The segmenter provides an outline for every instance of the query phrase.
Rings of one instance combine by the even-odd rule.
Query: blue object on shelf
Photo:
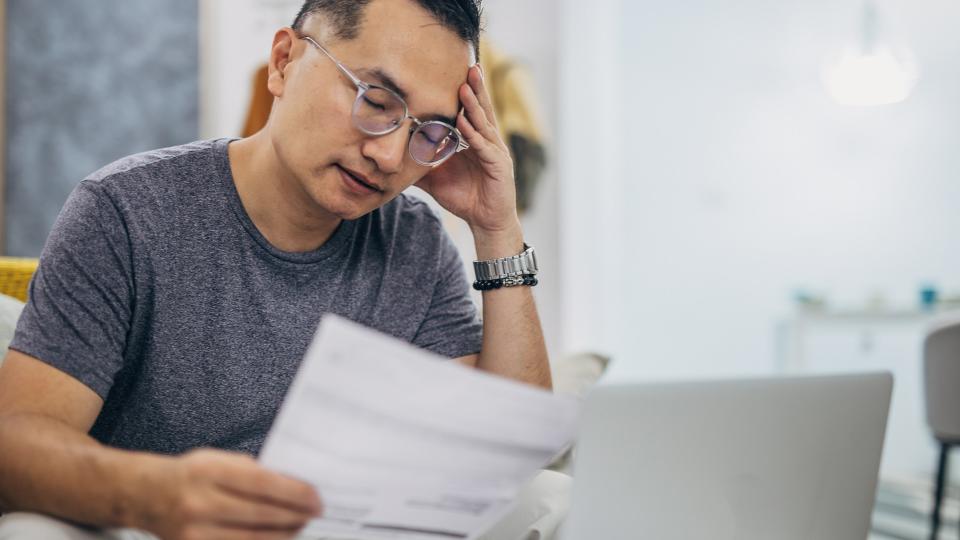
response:
[[[938,299],[938,291],[934,286],[930,285],[921,286],[919,293],[920,305],[923,310],[931,310],[936,306]]]

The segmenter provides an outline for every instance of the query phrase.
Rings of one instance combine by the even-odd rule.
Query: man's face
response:
[[[273,146],[295,192],[300,193],[304,209],[309,212],[322,211],[344,219],[355,219],[386,203],[429,172],[429,168],[416,163],[407,152],[410,120],[394,132],[381,136],[369,136],[358,130],[352,122],[351,113],[356,96],[356,88],[337,68],[331,59],[304,40],[288,37],[289,57],[278,59],[278,40],[275,41],[271,68],[280,71],[271,73],[269,87],[277,98],[270,124],[270,134]],[[472,47],[443,26],[412,0],[375,0],[366,7],[357,38],[346,41],[333,39],[317,16],[308,21],[302,32],[317,39],[343,64],[366,82],[398,90],[408,105],[410,115],[423,119],[434,117],[455,119],[459,110],[458,91],[473,60]]]

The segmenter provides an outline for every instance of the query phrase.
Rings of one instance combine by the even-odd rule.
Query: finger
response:
[[[469,120],[467,119],[465,110],[457,116],[457,127],[460,131],[472,149],[480,150],[486,147],[490,143],[477,130]]]
[[[475,131],[480,133],[486,140],[501,147],[500,135],[495,126],[489,122],[489,119],[479,102],[477,96],[469,85],[462,85],[460,95],[461,102],[464,104],[464,111],[467,119],[471,124]],[[472,143],[468,138],[468,142]]]
[[[216,516],[215,522],[228,526],[264,529],[296,530],[306,525],[308,521],[317,517],[311,513],[300,511],[258,500],[250,499],[227,492],[219,492],[211,496],[210,507],[211,513]]]
[[[468,118],[477,130],[489,138],[495,132],[495,128],[489,120],[489,118],[479,101],[478,96],[470,85],[461,85],[460,94],[460,99],[464,106],[464,110]]]
[[[236,492],[249,498],[260,499],[295,510],[306,513],[319,514],[322,510],[322,506],[319,496],[313,486],[305,482],[282,475],[264,468],[254,461],[231,463],[225,474],[221,475],[217,484],[222,487]]]
[[[195,529],[190,531],[190,537],[197,538],[225,540],[288,540],[294,538],[300,531],[300,529],[278,530],[261,530],[245,528],[214,526],[200,526]]]
[[[479,63],[471,68],[468,74],[468,82],[477,97],[480,104],[487,116],[491,124],[495,127],[498,125],[492,99],[486,87],[486,82],[483,77],[482,68]]]
[[[472,148],[476,153],[481,162],[491,164],[496,163],[498,158],[494,152],[495,146],[477,130],[464,114],[459,114],[457,121],[457,126]]]

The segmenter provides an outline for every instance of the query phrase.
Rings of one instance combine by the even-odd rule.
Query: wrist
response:
[[[508,257],[519,254],[523,249],[523,234],[519,219],[516,222],[502,229],[495,230],[476,228],[471,228],[473,234],[476,251],[477,260],[487,260]]]
[[[171,496],[170,480],[177,477],[172,469],[175,465],[175,458],[139,452],[130,454],[126,459],[120,460],[116,478],[120,479],[119,501],[114,504],[121,526],[143,530],[154,533],[169,519],[170,503],[175,498]]]
[[[514,255],[492,259],[474,261],[473,265],[476,279],[473,285],[474,290],[483,291],[520,286],[535,286],[539,283],[536,277],[539,270],[534,248],[524,243],[522,252]]]

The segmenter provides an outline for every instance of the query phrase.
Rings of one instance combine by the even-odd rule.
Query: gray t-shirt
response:
[[[315,251],[294,254],[277,249],[259,232],[243,208],[230,171],[226,138],[163,149],[121,159],[82,181],[68,199],[48,239],[11,347],[40,359],[81,381],[106,401],[90,434],[104,443],[123,448],[176,454],[202,445],[257,454],[323,313],[335,313],[450,358],[479,353],[482,330],[458,253],[437,218],[424,202],[402,195],[364,217],[342,223],[328,241]]]

